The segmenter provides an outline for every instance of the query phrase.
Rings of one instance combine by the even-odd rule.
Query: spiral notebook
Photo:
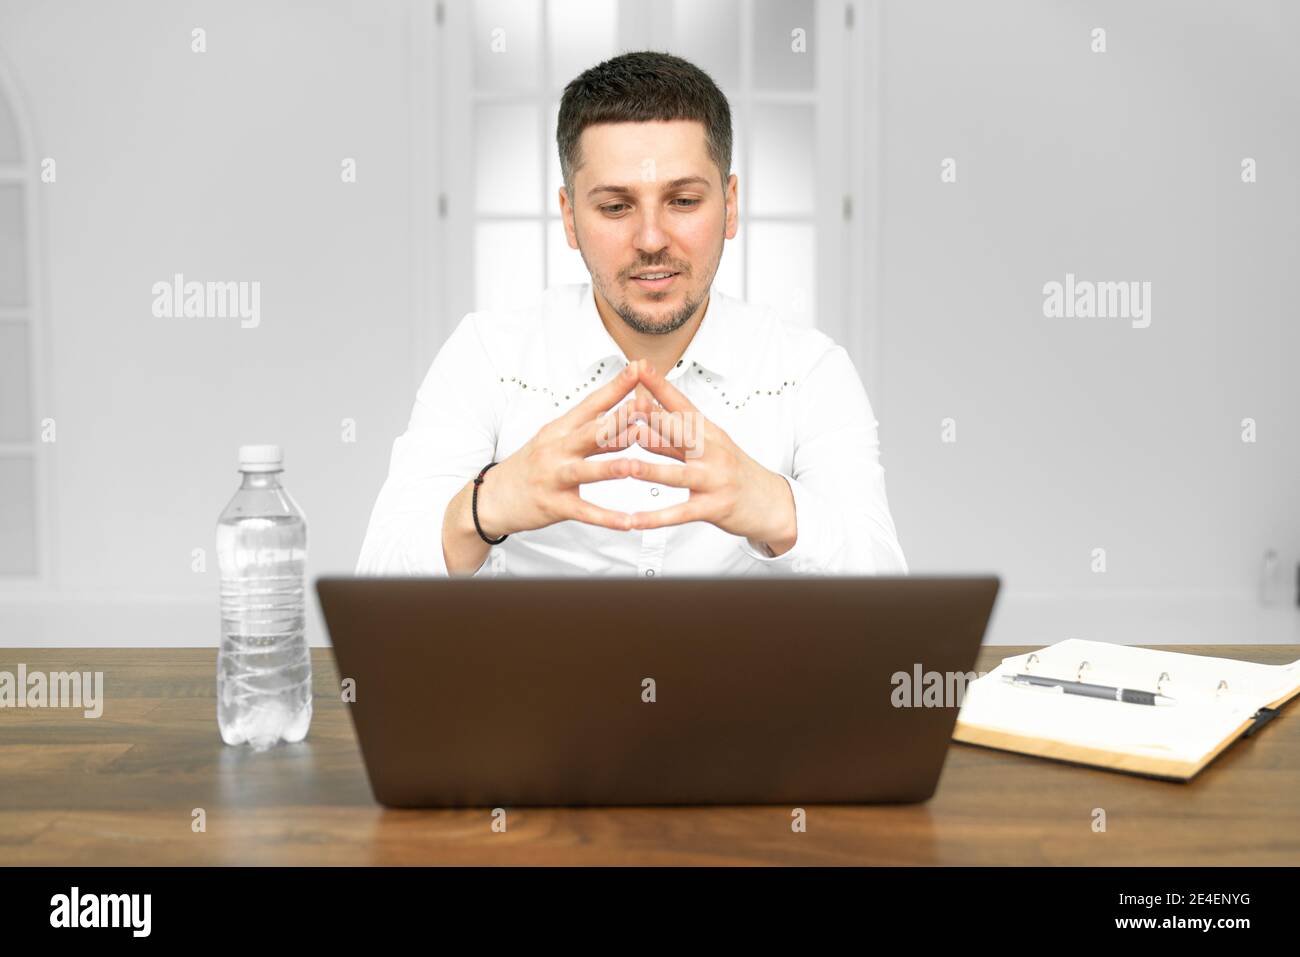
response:
[[[1033,652],[1004,659],[997,668],[967,686],[953,736],[961,742],[1105,768],[1184,781],[1189,780],[1241,735],[1251,735],[1275,715],[1282,704],[1300,692],[1300,660],[1286,665],[1270,665],[1072,639]],[[1161,693],[1176,700],[1172,706],[1151,706],[1026,689],[1006,684],[1001,676],[1020,673]]]

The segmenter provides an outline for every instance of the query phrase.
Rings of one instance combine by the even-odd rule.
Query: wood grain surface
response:
[[[1300,865],[1300,723],[1294,702],[1257,735],[1238,741],[1190,783],[1165,782],[958,744],[951,747],[936,796],[925,804],[902,806],[807,806],[807,833],[792,832],[790,807],[507,808],[507,831],[493,832],[490,808],[390,811],[374,803],[329,649],[314,649],[315,712],[308,740],[259,754],[223,745],[217,732],[215,700],[216,649],[29,649],[0,649],[0,671],[104,671],[105,711],[93,721],[74,709],[0,708],[0,864],[69,865],[369,865],[745,865],[1079,864],[1092,865]],[[1300,658],[1297,646],[1176,646],[1166,649],[1271,663]],[[984,671],[1027,648],[983,649],[976,670]],[[191,824],[196,807],[206,813],[206,831],[196,834]],[[1106,831],[1092,830],[1095,808],[1106,811]]]

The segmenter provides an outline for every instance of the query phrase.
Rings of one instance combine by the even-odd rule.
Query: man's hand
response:
[[[567,519],[623,531],[632,527],[630,514],[598,507],[580,497],[577,486],[631,475],[632,460],[623,458],[589,462],[589,456],[625,448],[634,441],[635,425],[629,422],[629,412],[649,407],[647,398],[635,397],[606,415],[601,414],[635,389],[644,361],[629,364],[621,373],[563,415],[542,427],[532,439],[488,472],[479,491],[478,510],[480,524],[489,538],[544,527]]]
[[[763,467],[743,451],[728,434],[705,417],[692,403],[657,371],[642,371],[639,378],[662,408],[649,413],[647,421],[637,423],[627,437],[647,449],[678,460],[681,464],[631,462],[629,476],[691,491],[688,501],[655,511],[634,513],[630,528],[645,529],[705,520],[732,534],[747,538],[754,548],[776,557],[793,547],[797,539],[795,504],[788,484],[782,476]]]

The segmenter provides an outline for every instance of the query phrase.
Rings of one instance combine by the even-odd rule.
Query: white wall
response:
[[[876,400],[894,516],[913,571],[997,569],[1007,585],[997,635],[1004,640],[1051,641],[1067,635],[1133,641],[1300,641],[1294,581],[1300,556],[1300,331],[1293,285],[1300,260],[1300,6],[1285,2],[981,3],[908,1],[883,5],[881,260]],[[1093,280],[1146,280],[1153,283],[1151,325],[1141,330],[1122,320],[1044,318],[1042,286],[1068,272]],[[1281,607],[1266,610],[1257,602],[1263,553],[1278,550],[1285,580]],[[1241,183],[1241,158],[1257,158],[1258,183]],[[940,442],[940,422],[950,416],[957,422],[957,442]],[[1107,53],[1090,52],[1092,28],[1107,29]],[[940,162],[957,159],[957,183],[940,183]],[[1245,416],[1259,423],[1256,444],[1240,441]],[[1106,548],[1106,574],[1090,570],[1094,547]]]
[[[410,104],[410,3],[44,3],[4,0],[0,4],[0,50],[31,120],[40,155],[56,158],[58,181],[38,190],[44,221],[49,389],[40,410],[58,422],[52,454],[55,580],[41,598],[0,598],[0,643],[215,645],[218,640],[214,523],[238,484],[235,453],[242,442],[279,441],[286,449],[285,481],[309,522],[309,574],[352,570],[393,439],[404,427],[414,393]],[[261,326],[243,330],[237,320],[154,318],[151,285],[178,272],[194,280],[261,281]],[[357,158],[358,183],[341,183],[342,158]],[[191,29],[207,30],[207,53],[191,53]],[[191,572],[191,549],[207,548],[207,572]],[[341,442],[341,419],[356,419],[356,443]],[[313,616],[311,638],[321,641],[320,622]]]

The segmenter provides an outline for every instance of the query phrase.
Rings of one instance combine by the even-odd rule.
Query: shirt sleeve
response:
[[[394,441],[388,474],[373,509],[356,568],[357,575],[418,575],[449,576],[442,544],[443,516],[452,498],[494,457],[504,406],[504,393],[479,332],[475,313],[465,316],[437,354],[417,394],[407,430]]]
[[[772,571],[832,575],[906,574],[907,567],[887,502],[884,472],[879,460],[878,424],[861,380],[845,348],[836,344],[817,361],[797,390],[794,400],[795,443],[792,474],[784,477],[790,486],[796,510],[796,544],[776,558],[759,552],[742,538],[739,545],[749,556]]]

